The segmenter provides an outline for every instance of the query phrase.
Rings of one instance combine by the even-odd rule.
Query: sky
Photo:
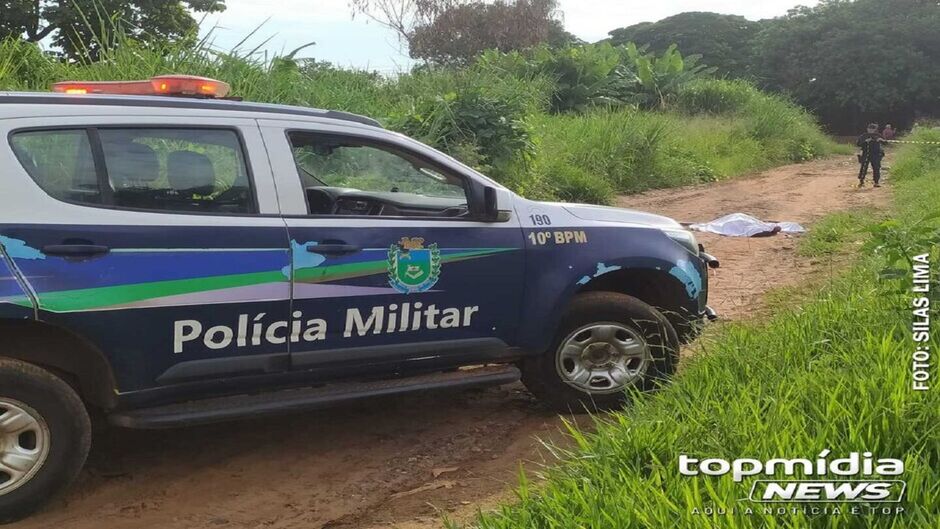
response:
[[[391,73],[407,69],[413,63],[395,33],[361,15],[352,16],[347,0],[226,0],[227,9],[223,13],[208,15],[203,22],[203,33],[212,31],[211,39],[218,48],[230,50],[254,30],[259,29],[239,48],[246,51],[259,47],[270,54],[286,53],[311,41],[317,44],[298,53],[296,57],[310,57],[331,62],[339,66],[352,67]],[[686,11],[706,11],[740,15],[753,20],[780,16],[797,5],[815,5],[818,0],[654,0],[559,0],[560,9],[566,29],[585,41],[593,42],[605,38],[610,30],[646,21],[654,21]]]

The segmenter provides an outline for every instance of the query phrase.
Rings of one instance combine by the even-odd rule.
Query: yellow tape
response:
[[[926,141],[901,140],[900,140],[882,140],[888,143],[918,144],[940,145],[940,142]]]

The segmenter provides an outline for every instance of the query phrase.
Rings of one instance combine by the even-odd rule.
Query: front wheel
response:
[[[527,358],[523,363],[523,381],[532,393],[562,412],[579,412],[610,409],[622,406],[630,389],[649,390],[674,372],[678,359],[678,339],[675,329],[657,309],[629,295],[609,292],[588,292],[577,296],[571,304],[549,349],[540,356]]]
[[[91,427],[88,414],[80,398],[68,384],[48,371],[30,364],[10,359],[0,358],[0,524],[11,522],[26,516],[67,485],[77,476],[88,454],[91,438]]]

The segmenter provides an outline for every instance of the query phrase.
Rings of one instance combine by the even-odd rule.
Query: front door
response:
[[[350,366],[363,370],[416,369],[455,365],[498,357],[514,339],[519,323],[522,293],[523,237],[515,218],[504,222],[482,222],[474,219],[467,198],[468,180],[458,170],[434,161],[408,144],[354,134],[330,133],[269,123],[262,127],[266,143],[284,163],[273,165],[279,187],[295,194],[293,201],[281,194],[281,210],[298,205],[301,209],[286,217],[293,251],[293,316],[305,321],[303,339],[291,347],[292,367],[351,373]]]
[[[0,241],[36,293],[40,319],[65,328],[92,342],[109,357],[121,392],[131,392],[244,375],[286,371],[288,364],[290,265],[286,226],[276,215],[262,216],[262,211],[278,212],[269,169],[263,157],[254,166],[248,158],[246,144],[264,152],[255,121],[214,120],[193,128],[164,118],[149,124],[89,123],[75,117],[72,124],[57,120],[54,129],[40,119],[13,126],[10,139],[23,181],[24,199],[35,211],[22,217],[30,222],[0,225]]]

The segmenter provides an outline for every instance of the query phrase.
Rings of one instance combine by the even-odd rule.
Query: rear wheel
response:
[[[678,339],[675,329],[658,310],[632,296],[608,292],[588,292],[575,297],[550,348],[540,356],[526,359],[523,365],[523,382],[537,396],[563,412],[578,412],[610,409],[623,405],[629,389],[649,390],[674,372],[678,357]]]
[[[26,516],[67,485],[77,476],[87,456],[91,439],[91,427],[88,414],[80,398],[68,384],[48,371],[33,365],[14,360],[0,358],[0,523],[11,522]]]

